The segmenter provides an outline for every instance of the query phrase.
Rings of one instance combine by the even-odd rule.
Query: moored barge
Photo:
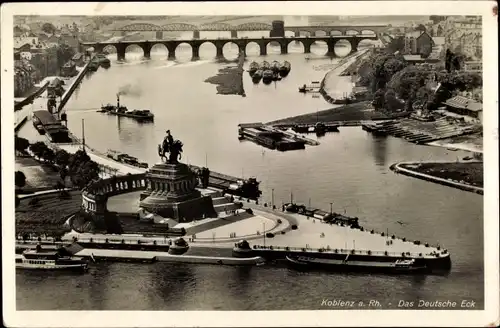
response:
[[[39,133],[48,135],[52,142],[59,143],[63,143],[71,141],[69,134],[69,130],[47,110],[38,110],[33,112],[32,121],[35,128]]]
[[[249,67],[248,73],[249,71],[250,76],[253,76],[255,73],[260,67],[260,65],[256,62],[252,62]]]
[[[117,105],[115,106],[111,104],[106,104],[108,105],[101,106],[101,108],[98,112],[106,113],[117,116],[124,117],[132,118],[140,122],[150,122],[154,121],[154,114],[147,110],[130,110],[125,106],[121,106],[119,96],[117,93]]]
[[[286,77],[289,73],[291,69],[291,64],[287,61],[285,61],[279,68],[279,73],[281,76],[282,77]]]

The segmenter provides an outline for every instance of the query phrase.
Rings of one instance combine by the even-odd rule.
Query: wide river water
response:
[[[238,142],[237,127],[239,123],[264,122],[332,107],[322,99],[297,93],[298,86],[323,79],[324,73],[338,61],[321,57],[327,46],[314,46],[307,61],[300,45],[291,44],[288,55],[279,55],[279,48],[270,47],[268,57],[258,57],[258,48],[249,46],[247,66],[252,60],[288,60],[292,66],[290,76],[272,85],[253,85],[247,73],[243,74],[246,97],[217,95],[215,85],[202,82],[207,78],[214,75],[224,64],[214,62],[215,48],[201,48],[201,61],[190,62],[190,48],[177,50],[178,62],[167,62],[165,52],[154,49],[151,60],[143,61],[140,53],[128,52],[125,63],[116,63],[116,57],[110,55],[112,66],[88,75],[67,105],[70,130],[79,137],[82,133],[81,120],[85,119],[85,139],[90,146],[104,152],[110,149],[126,152],[150,163],[158,162],[157,147],[167,129],[185,144],[183,161],[200,165],[207,163],[210,169],[232,175],[256,176],[260,180],[264,199],[269,202],[273,188],[276,203],[289,200],[292,192],[294,200],[325,209],[333,202],[333,210],[359,217],[362,226],[409,238],[441,245],[451,251],[452,269],[448,276],[400,276],[301,273],[282,268],[241,268],[157,263],[152,265],[113,263],[100,263],[92,267],[89,274],[79,276],[17,271],[17,310],[233,310],[332,309],[321,305],[322,299],[354,301],[378,300],[386,308],[396,308],[399,301],[475,300],[477,309],[484,307],[483,246],[483,196],[391,173],[389,165],[404,160],[453,160],[466,154],[462,152],[411,144],[400,139],[375,137],[357,127],[341,128],[339,133],[328,134],[320,139],[321,145],[300,151],[280,152],[266,150],[250,142]],[[121,102],[130,108],[147,108],[155,113],[155,124],[139,124],[132,120],[97,113],[96,109],[105,103],[114,102],[117,91],[122,91]],[[350,90],[350,79],[338,77],[339,95]],[[18,134],[32,140],[37,136],[29,124]],[[237,56],[237,47],[225,49],[228,58]]]

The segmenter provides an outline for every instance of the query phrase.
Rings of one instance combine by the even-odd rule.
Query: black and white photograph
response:
[[[2,210],[4,315],[6,327],[153,326],[214,326],[493,325],[499,324],[497,12],[494,2],[331,2],[195,3],[12,3],[2,6]]]

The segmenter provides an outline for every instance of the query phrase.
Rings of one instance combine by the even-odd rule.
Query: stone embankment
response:
[[[391,170],[412,177],[432,182],[483,195],[483,162],[402,162],[391,165]]]
[[[240,95],[246,97],[243,84],[243,75],[244,71],[243,67],[244,61],[244,55],[240,54],[238,61],[238,64],[235,66],[228,66],[223,68],[219,70],[218,74],[207,79],[204,81],[207,83],[215,84],[217,89],[217,94],[226,95]]]

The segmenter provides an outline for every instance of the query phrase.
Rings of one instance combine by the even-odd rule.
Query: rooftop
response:
[[[449,99],[443,104],[456,108],[467,109],[471,111],[482,111],[483,107],[482,103],[477,102],[474,100],[461,96],[456,96],[454,97]]]

